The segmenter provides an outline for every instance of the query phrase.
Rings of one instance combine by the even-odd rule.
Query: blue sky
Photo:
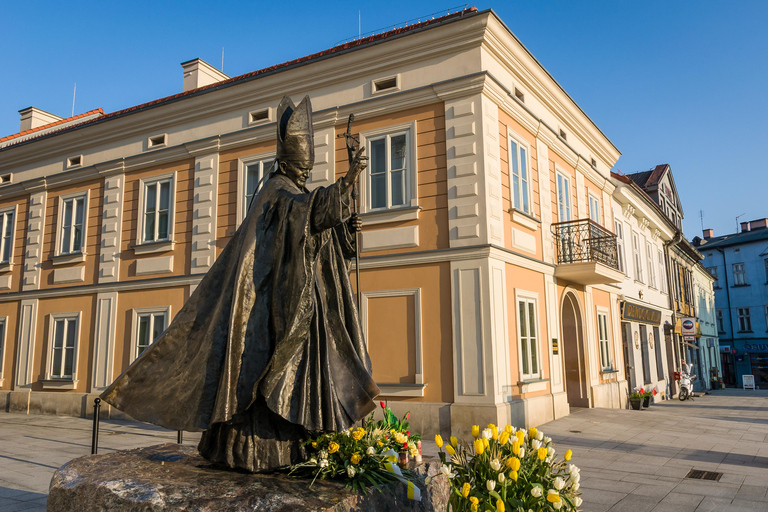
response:
[[[768,217],[768,178],[763,160],[768,136],[768,38],[764,37],[768,13],[768,1],[597,1],[508,1],[474,3],[479,9],[492,8],[622,152],[616,168],[626,173],[646,170],[662,162],[671,164],[685,212],[684,230],[688,238],[701,233],[700,209],[704,215],[704,227],[714,228],[716,235],[735,231],[737,214],[741,221]],[[64,117],[71,115],[73,87],[77,82],[76,114],[100,107],[107,113],[181,91],[181,62],[199,57],[218,67],[224,46],[224,73],[234,76],[322,50],[357,34],[359,10],[363,33],[450,8],[452,3],[391,1],[385,2],[167,2],[158,0],[122,2],[9,2],[3,6],[0,27],[4,76],[0,83],[0,136],[18,132],[20,108],[35,106]]]

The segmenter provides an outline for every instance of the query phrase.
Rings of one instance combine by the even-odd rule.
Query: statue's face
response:
[[[283,173],[285,173],[298,187],[304,187],[309,176],[309,173],[313,166],[313,162],[308,159],[304,161],[284,161],[280,162],[280,167]]]

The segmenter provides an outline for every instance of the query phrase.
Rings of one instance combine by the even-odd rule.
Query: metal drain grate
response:
[[[715,481],[719,481],[723,474],[723,473],[716,472],[691,469],[685,478],[697,479]]]
[[[575,433],[582,433],[582,431],[578,430],[571,430],[568,432]]]

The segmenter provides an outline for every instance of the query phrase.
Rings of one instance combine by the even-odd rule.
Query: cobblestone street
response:
[[[553,438],[560,454],[570,447],[574,453],[574,463],[582,468],[583,511],[587,512],[614,511],[653,512],[718,511],[767,511],[768,466],[768,391],[726,390],[685,402],[669,401],[641,411],[600,409],[576,410],[568,417],[541,426],[542,431]],[[90,452],[91,421],[79,418],[8,414],[0,414],[0,511],[44,511],[49,483],[54,471],[69,460]],[[101,421],[100,453],[176,441],[176,433],[133,422]],[[691,469],[724,473],[718,482],[684,478]],[[185,444],[196,444],[198,435],[185,434]],[[425,443],[427,455],[437,452],[433,443]]]

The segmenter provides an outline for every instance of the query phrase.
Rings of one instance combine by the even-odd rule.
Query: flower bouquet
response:
[[[418,492],[411,482],[415,475],[411,471],[394,467],[397,461],[397,453],[405,449],[415,456],[420,435],[410,433],[407,413],[401,420],[395,416],[385,403],[381,402],[384,415],[384,420],[374,421],[374,412],[358,427],[351,427],[340,432],[326,432],[311,437],[306,441],[308,461],[291,466],[289,474],[313,479],[310,486],[318,479],[339,479],[348,481],[346,486],[356,492],[366,493],[369,485],[380,490],[384,484],[401,481],[407,484],[409,497]]]
[[[481,432],[478,426],[472,426],[473,443],[469,444],[451,436],[449,443],[444,444],[439,434],[434,440],[440,449],[441,472],[450,478],[451,493],[450,502],[453,512],[549,511],[553,510],[576,511],[582,502],[579,491],[580,472],[577,466],[566,463],[573,457],[570,450],[565,452],[563,461],[557,461],[551,439],[535,428],[516,430],[508,424],[501,432],[496,425],[491,424]]]

